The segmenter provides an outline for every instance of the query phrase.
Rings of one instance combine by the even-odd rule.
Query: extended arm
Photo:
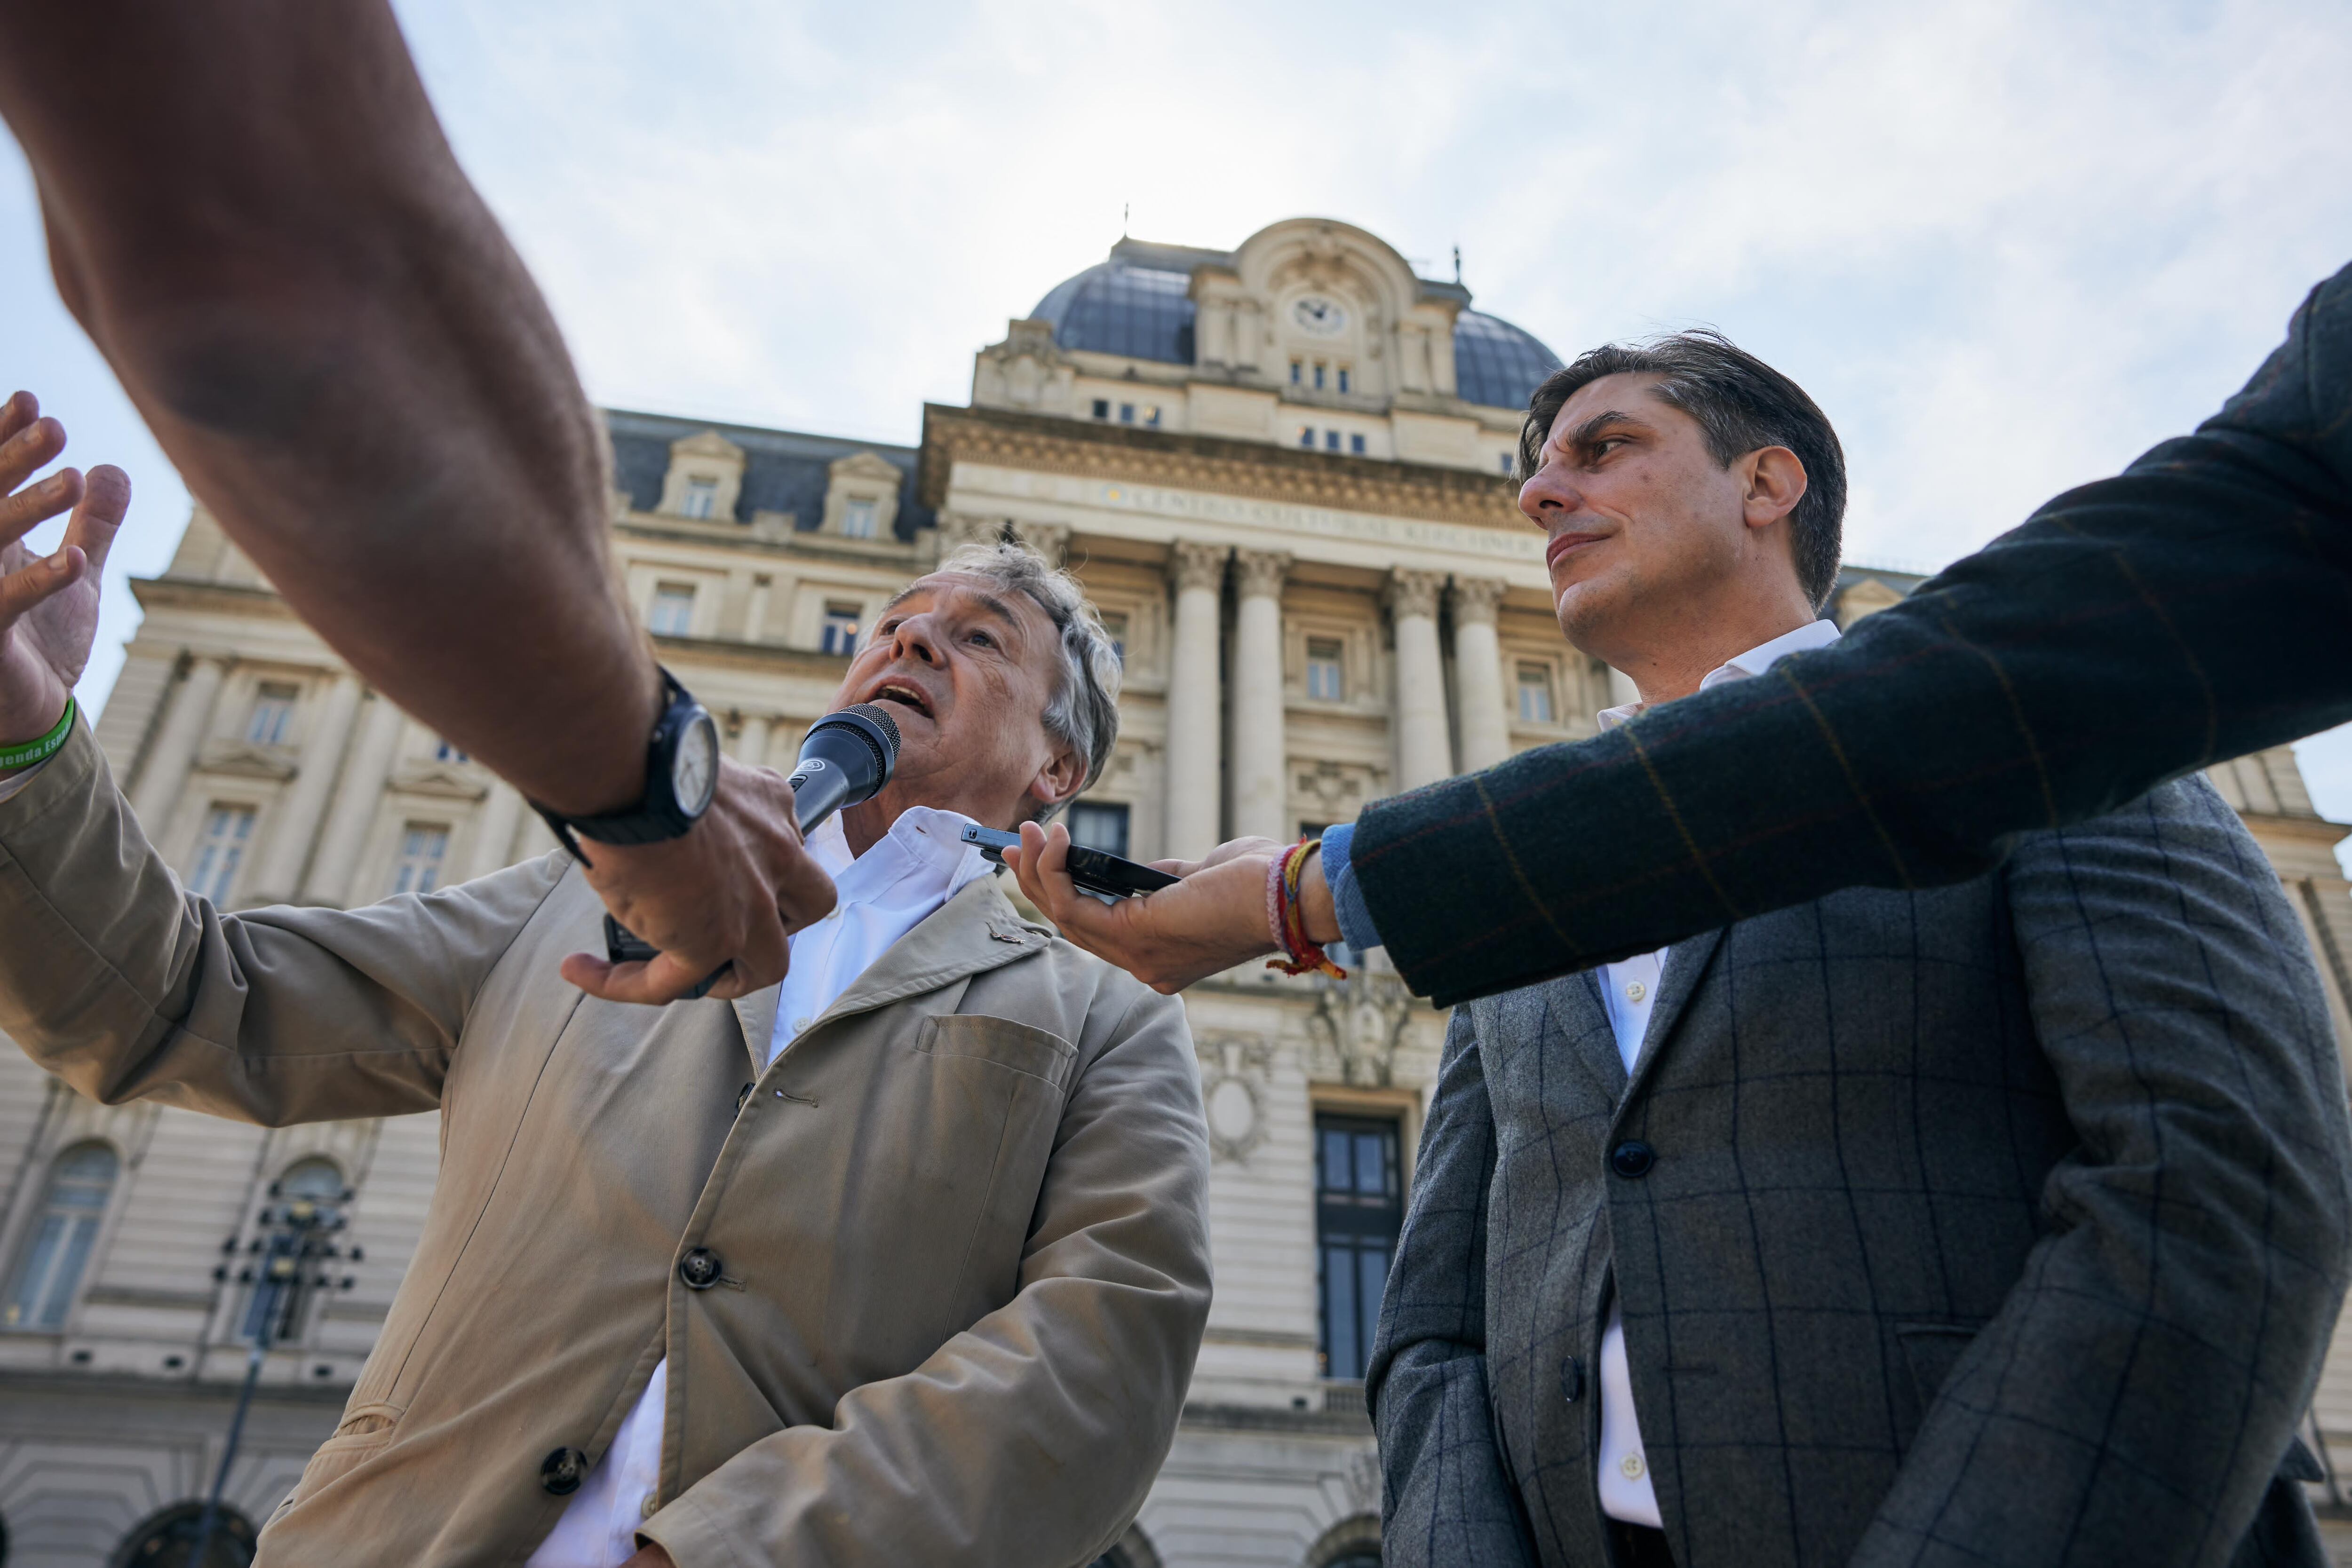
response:
[[[69,6],[0,0],[0,107],[37,173],[58,287],[189,485],[289,602],[367,681],[541,801],[575,815],[619,810],[639,800],[659,693],[653,656],[619,591],[606,549],[609,496],[602,436],[544,300],[450,152],[383,0],[271,0],[235,5],[99,0]],[[736,778],[698,830],[665,845],[607,848],[589,878],[641,935],[678,955],[656,979],[671,994],[730,959],[740,972],[716,994],[739,995],[783,973],[786,931],[830,907],[830,887],[801,852],[788,810]],[[583,971],[590,983],[629,1000],[656,998]]]
[[[2352,612],[2352,267],[2315,288],[2252,382],[2193,435],[2161,444],[2117,476],[2070,491],[1898,605],[1858,623],[1836,647],[1784,660],[1767,676],[1681,700],[1594,740],[1553,747],[1367,809],[1349,856],[1374,925],[1412,987],[1446,1004],[1612,960],[1854,884],[1907,887],[1961,881],[1998,864],[2016,833],[2092,818],[2190,770],[2352,718],[2342,651]]]
[[[1465,1007],[1453,1015],[1366,1384],[1384,1471],[1383,1562],[1438,1568],[1524,1568],[1537,1560],[1496,1437],[1486,1375],[1485,1311],[1487,1196],[1496,1166],[1496,1136],[1472,1012]]]
[[[2046,1232],[1995,1318],[1976,1337],[1941,1387],[1854,1563],[1859,1565],[2053,1564],[2096,1559],[2154,1565],[2223,1562],[2250,1525],[2307,1405],[2351,1268],[2352,1134],[2347,1134],[2344,1078],[2302,930],[2259,849],[2208,784],[2189,779],[2081,829],[2028,839],[2005,871],[2033,1020],[2081,1145],[2053,1169],[2043,1192]]]
[[[1178,1004],[1140,998],[1070,1091],[1013,1300],[950,1340],[912,1373],[856,1388],[837,1404],[830,1425],[793,1427],[741,1450],[640,1527],[685,1568],[748,1563],[948,1563],[1008,1568],[1084,1563],[1104,1550],[1139,1506],[1171,1440],[1207,1315],[1210,1290],[1206,1222],[1207,1139],[1190,1037]]]

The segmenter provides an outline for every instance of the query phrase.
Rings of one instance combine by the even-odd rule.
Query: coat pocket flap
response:
[[[1058,1092],[1066,1086],[1077,1056],[1076,1046],[1048,1031],[1013,1020],[982,1015],[950,1015],[927,1019],[915,1041],[916,1051],[941,1057],[966,1057],[983,1061],[1042,1080]]]

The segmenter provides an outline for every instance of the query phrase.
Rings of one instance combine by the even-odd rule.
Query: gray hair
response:
[[[933,570],[984,579],[1007,591],[1023,592],[1045,612],[1059,633],[1062,669],[1056,689],[1042,716],[1046,734],[1087,759],[1086,778],[1072,798],[1097,781],[1112,753],[1119,724],[1118,700],[1124,676],[1120,654],[1076,578],[1009,533],[994,542],[965,544],[949,552]],[[1059,803],[1036,814],[1041,822],[1059,810]]]

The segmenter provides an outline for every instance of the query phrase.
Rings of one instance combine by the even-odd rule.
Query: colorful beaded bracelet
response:
[[[1266,966],[1292,976],[1317,972],[1341,980],[1348,973],[1331,961],[1320,945],[1312,941],[1306,932],[1299,890],[1307,859],[1319,851],[1319,838],[1303,839],[1276,858],[1269,867],[1267,894],[1270,932],[1276,945],[1287,956],[1268,960]]]

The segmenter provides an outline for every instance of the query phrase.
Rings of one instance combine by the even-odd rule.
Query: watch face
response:
[[[1319,296],[1307,296],[1297,300],[1290,309],[1297,324],[1308,332],[1326,336],[1337,334],[1346,327],[1347,318],[1344,308],[1337,302]]]
[[[675,801],[687,815],[698,817],[708,807],[715,792],[718,771],[719,743],[715,721],[708,713],[698,713],[679,736],[672,764],[672,786]]]

